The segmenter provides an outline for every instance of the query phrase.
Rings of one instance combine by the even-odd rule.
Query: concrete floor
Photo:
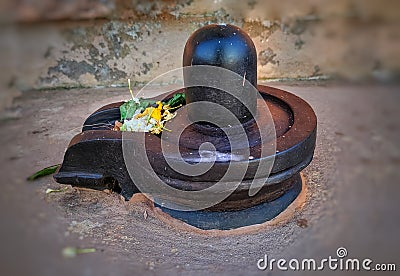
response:
[[[63,187],[48,176],[30,183],[25,180],[28,175],[44,167],[62,162],[64,152],[71,138],[80,132],[81,124],[90,113],[103,105],[129,97],[127,89],[102,89],[29,92],[14,100],[13,107],[1,113],[0,143],[3,149],[0,158],[1,181],[0,206],[0,237],[1,241],[0,270],[2,275],[129,275],[145,272],[152,274],[210,274],[235,275],[272,274],[257,269],[256,262],[266,254],[271,258],[314,258],[318,260],[336,255],[337,247],[345,247],[350,258],[370,258],[376,263],[395,263],[400,270],[399,208],[400,160],[399,85],[352,85],[325,83],[279,84],[272,85],[297,94],[310,103],[318,116],[318,137],[314,160],[304,172],[308,187],[306,204],[292,215],[286,223],[247,233],[243,232],[230,235],[208,235],[185,229],[179,229],[159,219],[152,208],[145,203],[122,202],[117,194],[68,187],[63,193],[44,194],[46,189]],[[60,254],[65,246],[96,248],[97,252],[66,259]],[[283,273],[274,269],[273,275]]]

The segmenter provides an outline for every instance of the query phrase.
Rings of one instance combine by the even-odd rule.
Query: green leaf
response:
[[[175,93],[172,98],[168,100],[166,104],[170,106],[172,108],[178,107],[180,105],[185,105],[186,103],[185,94],[183,93]]]
[[[139,101],[140,101],[139,103],[139,107],[144,110],[146,108],[150,106],[151,105],[155,105],[157,101],[153,100],[140,98]]]
[[[119,109],[120,109],[120,120],[122,121],[126,118],[127,110],[127,106],[128,102],[126,102],[122,104]]]
[[[60,164],[56,164],[58,165],[52,165],[54,166],[47,167],[33,174],[27,178],[28,181],[32,181],[38,178],[49,175],[55,173],[58,168],[59,168]]]
[[[75,257],[79,254],[91,253],[96,252],[96,249],[94,248],[81,248],[69,247],[65,247],[62,251],[62,255],[66,258],[71,258]]]
[[[137,105],[133,100],[129,100],[120,106],[121,120],[122,121],[126,119],[129,119],[133,117],[133,115],[137,109]]]

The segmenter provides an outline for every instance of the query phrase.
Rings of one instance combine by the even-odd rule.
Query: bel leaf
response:
[[[167,101],[167,105],[168,105],[172,108],[178,107],[180,105],[185,105],[186,101],[185,98],[185,94],[183,93],[176,93],[178,94],[174,94],[174,96],[170,99]]]
[[[49,175],[55,173],[58,168],[59,168],[60,164],[56,165],[55,165],[48,167],[47,167],[33,174],[26,179],[30,181],[31,181],[41,177]]]

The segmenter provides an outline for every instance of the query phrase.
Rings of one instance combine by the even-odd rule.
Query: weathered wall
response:
[[[180,66],[183,49],[186,40],[193,31],[206,24],[220,22],[236,24],[248,32],[254,41],[258,52],[259,79],[312,79],[336,76],[353,80],[376,78],[380,80],[396,79],[400,71],[400,2],[395,0],[338,0],[334,1],[312,0],[297,1],[293,0],[204,0],[200,1],[182,0],[144,1],[136,0],[104,0],[100,1],[84,0],[25,0],[15,1],[7,0],[0,3],[1,13],[0,42],[2,74],[0,80],[9,87],[22,90],[62,87],[85,87],[126,85],[126,79],[130,78],[140,83],[145,82],[162,73]]]

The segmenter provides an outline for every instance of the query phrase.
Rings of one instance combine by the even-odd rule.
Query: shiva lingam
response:
[[[57,182],[76,186],[102,190],[107,188],[119,192],[127,201],[136,193],[143,192],[152,196],[156,205],[171,216],[203,229],[230,229],[269,221],[289,206],[302,190],[300,172],[312,161],[316,139],[316,117],[311,107],[302,99],[286,91],[257,84],[257,53],[251,38],[242,30],[236,26],[224,24],[218,25],[213,24],[201,28],[192,34],[186,44],[183,56],[183,69],[184,87],[157,97],[158,101],[170,98],[176,93],[185,93],[186,105],[177,111],[177,116],[165,127],[169,130],[158,134],[115,131],[108,127],[93,127],[100,124],[114,125],[120,117],[120,107],[123,102],[109,104],[92,113],[86,120],[81,133],[72,139],[66,151],[62,165],[54,177]],[[144,157],[148,160],[150,168],[142,169]],[[138,146],[143,148],[142,155],[137,155]],[[203,192],[203,196],[197,197],[194,192]],[[152,185],[158,181],[165,186]],[[133,154],[126,154],[132,148]]]

